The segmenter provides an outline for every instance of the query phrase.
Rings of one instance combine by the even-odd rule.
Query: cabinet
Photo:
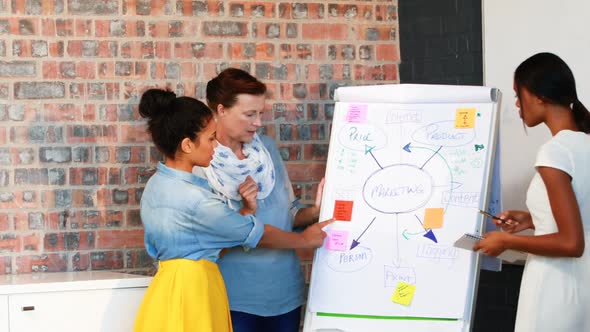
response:
[[[72,272],[0,276],[0,331],[17,332],[41,331],[46,332],[127,332],[132,331],[135,317],[145,291],[151,280],[149,277],[106,271],[95,271],[91,272]]]

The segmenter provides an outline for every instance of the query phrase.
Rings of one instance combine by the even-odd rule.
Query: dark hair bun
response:
[[[150,89],[144,92],[140,100],[139,107],[139,112],[142,117],[147,118],[155,118],[159,117],[167,111],[169,107],[170,103],[176,99],[175,93],[170,91],[159,89]]]

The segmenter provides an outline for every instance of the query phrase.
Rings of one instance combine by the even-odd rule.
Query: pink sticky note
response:
[[[366,123],[367,121],[367,115],[368,105],[364,104],[351,104],[348,108],[347,116],[346,117],[346,121],[350,123]]]
[[[327,236],[326,249],[330,250],[341,251],[346,251],[347,245],[348,232],[346,231],[331,230]]]

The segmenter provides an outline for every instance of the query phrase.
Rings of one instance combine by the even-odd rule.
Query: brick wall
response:
[[[51,0],[44,1],[0,0],[0,274],[108,269],[146,273],[151,272],[152,262],[143,249],[143,234],[138,212],[142,190],[160,156],[150,143],[136,106],[142,91],[150,87],[168,87],[180,94],[203,98],[206,81],[229,65],[244,68],[267,83],[272,94],[268,101],[264,131],[277,140],[298,194],[304,201],[311,201],[324,170],[333,104],[331,100],[334,89],[342,85],[398,82],[397,0],[331,1],[287,1]],[[305,259],[310,257],[310,252],[300,252]]]

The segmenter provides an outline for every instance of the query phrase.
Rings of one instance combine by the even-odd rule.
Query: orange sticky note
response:
[[[426,208],[425,211],[423,227],[426,229],[431,229],[442,228],[443,224],[444,214],[444,208]]]
[[[469,108],[465,109],[457,109],[456,111],[455,124],[455,128],[474,128],[475,124],[475,120],[476,110],[475,108]]]
[[[334,212],[333,216],[335,220],[342,221],[349,221],[351,220],[353,205],[353,201],[349,201],[337,200],[335,202]]]
[[[392,296],[391,301],[402,305],[409,306],[412,300],[416,290],[416,286],[414,285],[399,281],[397,286]]]

